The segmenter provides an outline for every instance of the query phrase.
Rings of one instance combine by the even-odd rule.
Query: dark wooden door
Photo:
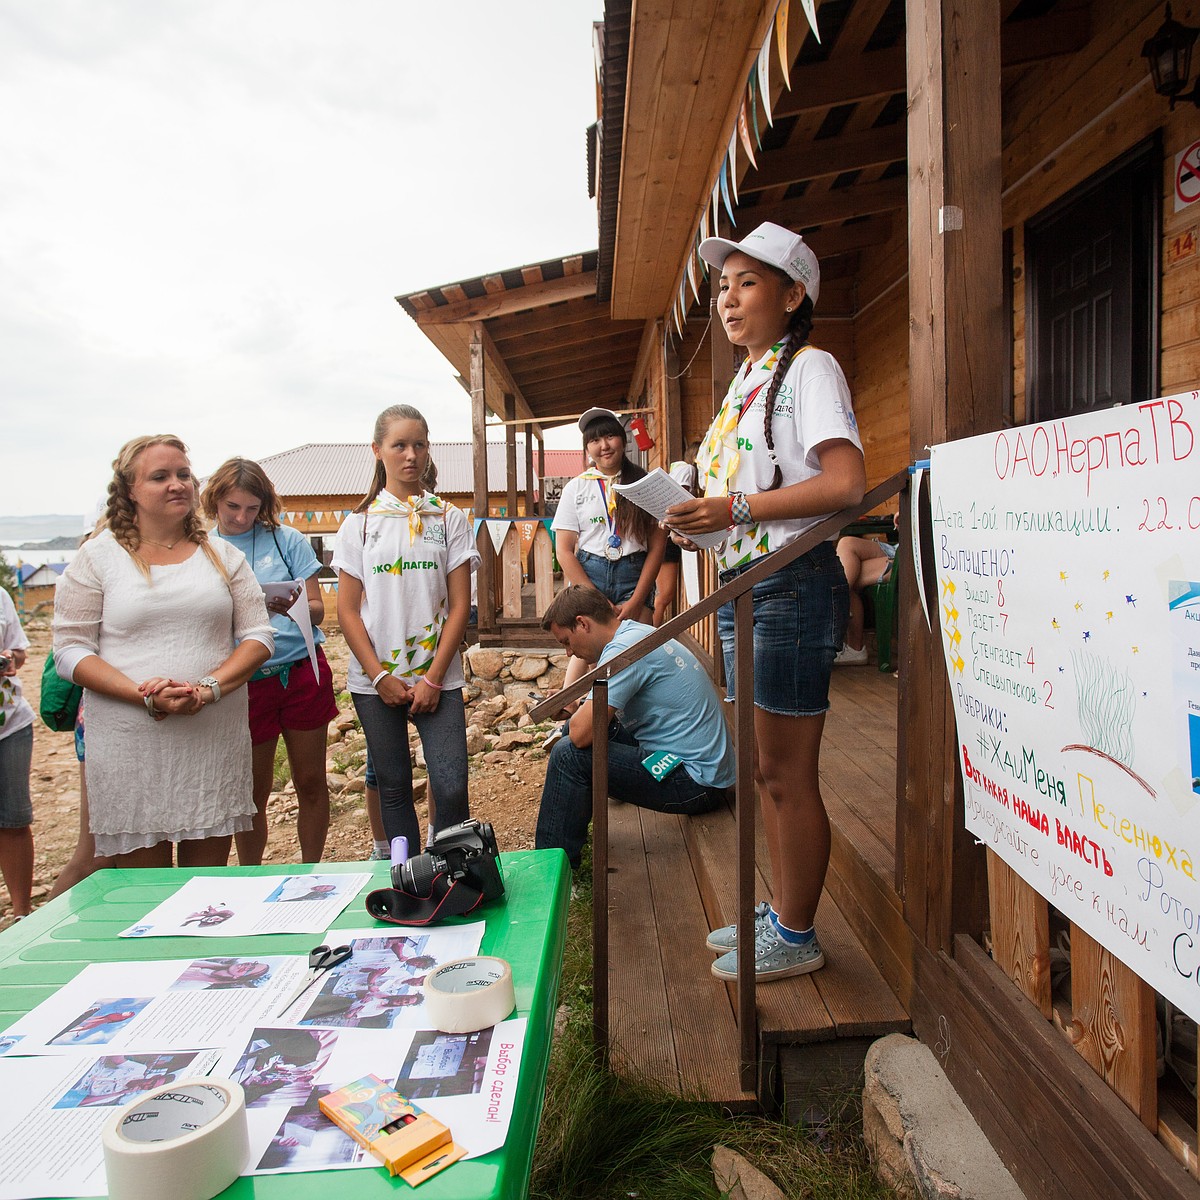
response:
[[[1157,157],[1150,148],[1088,182],[1026,227],[1026,257],[1029,279],[1029,420],[1038,421],[1151,398],[1156,378],[1155,280],[1158,241],[1155,196]]]

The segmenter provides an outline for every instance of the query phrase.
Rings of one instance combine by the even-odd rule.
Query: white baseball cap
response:
[[[816,255],[800,235],[771,222],[764,222],[739,242],[716,237],[704,239],[699,246],[699,254],[704,261],[716,268],[721,268],[729,254],[738,251],[781,270],[791,279],[804,284],[807,296],[816,304],[820,288],[820,269]]]
[[[585,431],[587,426],[599,417],[609,417],[621,423],[619,418],[616,413],[607,408],[601,407],[592,407],[583,413],[578,422],[578,427],[581,432]]]

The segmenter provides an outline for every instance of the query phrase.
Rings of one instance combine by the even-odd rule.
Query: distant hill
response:
[[[85,518],[83,514],[47,514],[24,516],[0,516],[0,543],[44,542],[53,539],[71,538],[70,548],[74,548],[85,528]]]

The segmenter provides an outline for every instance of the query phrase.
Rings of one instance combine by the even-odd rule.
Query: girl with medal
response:
[[[437,794],[437,827],[456,825],[469,817],[463,674],[460,651],[470,607],[470,576],[480,562],[467,517],[422,486],[429,459],[428,426],[418,409],[398,404],[379,414],[372,444],[376,467],[369,494],[338,530],[332,566],[339,572],[338,618],[352,655],[348,685],[367,741],[378,782],[384,829],[388,841],[403,834],[414,849],[423,844],[414,807],[408,729],[410,713],[424,746],[430,787]]]
[[[677,539],[728,528],[728,537],[716,553],[723,585],[842,507],[857,503],[866,491],[863,455],[845,376],[832,356],[807,342],[820,283],[818,260],[799,234],[765,222],[739,243],[712,237],[700,243],[700,254],[719,274],[718,309],[729,340],[748,352],[700,449],[696,462],[703,496],[668,509],[666,524]],[[813,925],[829,859],[830,829],[819,787],[819,754],[834,658],[843,640],[849,606],[848,585],[831,539],[753,587],[755,775],[771,862],[773,898],[756,909],[756,976],[760,981],[808,973],[825,964]],[[711,969],[718,978],[736,979],[736,927],[729,926],[709,934],[708,946],[720,954]],[[733,604],[719,610],[718,623],[731,694],[734,671]]]
[[[594,586],[612,602],[622,618],[650,624],[653,618],[654,584],[663,558],[666,536],[651,516],[615,491],[613,483],[630,483],[645,476],[645,470],[626,456],[626,432],[616,414],[607,408],[589,408],[578,420],[585,451],[593,466],[564,485],[553,522],[556,554],[568,584]],[[565,683],[571,683],[589,667],[573,657],[569,665]]]

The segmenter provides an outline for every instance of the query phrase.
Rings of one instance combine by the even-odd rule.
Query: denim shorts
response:
[[[754,705],[774,714],[793,716],[816,716],[829,710],[829,688],[834,658],[842,643],[849,613],[849,587],[832,542],[825,542],[753,587]],[[718,632],[721,640],[729,695],[734,695],[734,604],[729,602],[718,610]],[[723,585],[757,564],[753,563],[720,573],[720,580]]]
[[[31,825],[33,816],[30,793],[30,775],[33,741],[33,725],[28,725],[0,740],[0,828],[11,829],[21,829]]]
[[[615,561],[590,552],[577,552],[577,558],[592,584],[614,604],[621,605],[631,598],[637,587],[646,559],[646,552],[642,551],[625,555]],[[646,601],[646,607],[653,608],[655,593],[652,587]]]

